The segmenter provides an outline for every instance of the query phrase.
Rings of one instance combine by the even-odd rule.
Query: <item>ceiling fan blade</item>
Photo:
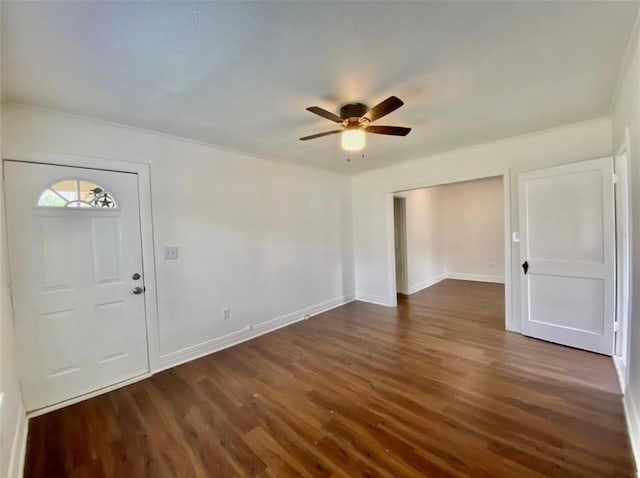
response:
[[[394,111],[400,107],[405,103],[395,96],[391,96],[377,105],[370,109],[363,117],[368,119],[370,123],[380,118]]]
[[[407,127],[389,126],[376,126],[375,125],[367,127],[365,131],[369,133],[389,135],[406,136],[412,129]]]
[[[332,131],[326,132],[298,138],[302,141],[310,140],[313,139],[325,136],[340,133],[344,130],[334,130]]]
[[[328,111],[316,106],[305,108],[310,112],[311,112],[324,118],[337,123],[342,123],[344,120],[340,117]]]

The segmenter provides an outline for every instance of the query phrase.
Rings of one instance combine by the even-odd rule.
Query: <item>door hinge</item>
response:
[[[619,332],[619,323],[618,321],[614,321],[614,332]]]
[[[612,178],[612,180],[613,184],[617,184],[619,181],[619,175],[617,173],[613,173]]]

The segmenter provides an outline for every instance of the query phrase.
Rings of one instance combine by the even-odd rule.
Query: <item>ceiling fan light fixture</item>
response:
[[[348,151],[359,151],[365,148],[366,142],[366,138],[365,131],[359,128],[352,128],[344,130],[341,137],[341,146],[343,150]]]
[[[310,135],[299,138],[301,142],[341,133],[341,148],[348,152],[355,152],[363,150],[366,145],[366,134],[373,134],[399,136],[405,136],[411,131],[409,127],[369,125],[373,122],[387,115],[396,110],[404,104],[400,99],[394,96],[390,97],[370,109],[364,103],[351,103],[344,105],[340,108],[340,116],[317,106],[312,106],[305,109],[310,112],[338,124],[343,128]]]

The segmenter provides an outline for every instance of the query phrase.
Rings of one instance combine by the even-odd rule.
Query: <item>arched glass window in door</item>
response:
[[[40,196],[37,205],[41,207],[66,208],[83,208],[114,209],[118,208],[118,204],[112,195],[104,188],[90,181],[74,179],[66,179],[49,186]]]

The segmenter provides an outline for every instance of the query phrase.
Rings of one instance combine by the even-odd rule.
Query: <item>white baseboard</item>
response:
[[[447,278],[447,274],[443,273],[432,278],[413,284],[408,287],[408,294],[410,295],[415,293],[426,288],[430,287]]]
[[[153,373],[159,372],[223,349],[251,339],[340,306],[350,302],[354,300],[354,296],[351,294],[329,300],[283,316],[260,323],[218,338],[207,341],[164,355],[160,357],[160,367],[150,373],[146,373],[128,380],[43,408],[29,412],[27,417],[32,418],[64,407],[123,387],[144,379],[151,377]],[[26,446],[26,426],[25,424],[23,441]],[[27,418],[23,408],[22,413]]]
[[[632,397],[631,389],[628,389],[623,398],[623,402],[627,425],[629,435],[636,468],[636,476],[638,476],[638,467],[640,464],[640,418],[634,397]]]
[[[389,307],[394,307],[395,304],[390,303],[388,298],[386,297],[369,294],[363,293],[357,293],[356,296],[356,300],[382,306]]]
[[[626,391],[626,365],[624,360],[619,356],[613,355],[614,366],[618,380],[621,392],[623,395]]]
[[[236,331],[224,336],[213,339],[160,356],[160,367],[153,372],[158,372],[224,349],[305,319],[348,303],[354,300],[354,296],[351,294],[333,299],[254,325],[248,326],[242,330]]]
[[[18,416],[15,434],[12,446],[8,470],[8,478],[21,478],[23,474],[25,460],[28,430],[28,421],[25,410],[21,403],[18,412]]]
[[[410,295],[434,285],[446,279],[451,279],[472,281],[496,283],[504,283],[504,277],[495,275],[470,274],[462,273],[444,273],[429,279],[413,284],[408,287],[408,294]],[[393,307],[395,304],[390,303],[389,298],[386,297],[363,293],[356,293],[356,300],[388,307]]]
[[[497,275],[473,274],[461,273],[455,273],[449,272],[446,274],[446,278],[451,279],[473,281],[483,282],[498,283],[504,283],[505,281],[503,276]]]
[[[90,392],[41,408],[27,412],[27,417],[32,418],[72,405],[76,403],[96,397],[127,386],[146,379],[152,376],[151,372],[146,372],[142,374]]]

